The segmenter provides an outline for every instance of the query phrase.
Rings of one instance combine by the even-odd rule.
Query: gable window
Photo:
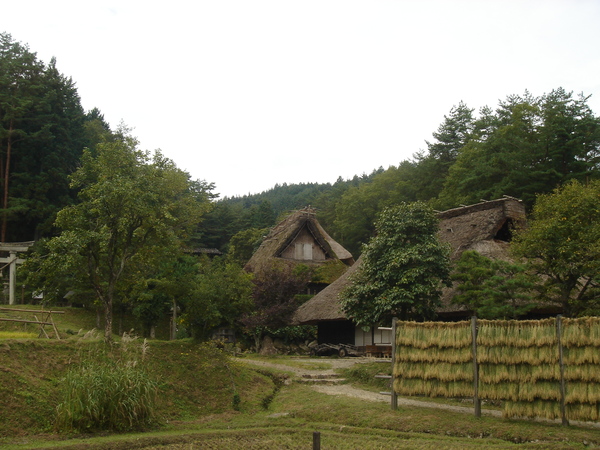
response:
[[[295,243],[295,259],[300,260],[313,260],[313,245],[310,243]]]

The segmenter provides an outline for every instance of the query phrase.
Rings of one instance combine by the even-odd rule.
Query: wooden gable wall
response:
[[[303,226],[299,232],[295,237],[279,256],[282,258],[303,261],[325,261],[327,256],[323,248],[319,244],[309,230],[307,226]]]

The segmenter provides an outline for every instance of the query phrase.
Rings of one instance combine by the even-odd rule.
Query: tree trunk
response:
[[[7,141],[6,160],[4,167],[4,184],[3,201],[2,206],[3,208],[2,225],[0,236],[0,242],[6,242],[7,224],[7,215],[9,192],[9,187],[10,165],[12,145],[12,135],[14,124],[12,118],[9,125]]]
[[[255,343],[256,353],[259,353],[261,349],[261,343],[262,333],[258,332],[256,332],[254,333],[254,337]]]
[[[105,300],[105,342],[108,344],[112,343],[112,323],[113,319],[112,308],[112,298]]]
[[[176,339],[176,335],[177,327],[176,329],[177,319],[177,306],[176,301],[177,300],[173,299],[173,311],[172,316],[171,333],[171,337],[170,335],[171,340],[175,340]]]
[[[119,314],[118,331],[118,335],[121,336],[123,335],[123,313],[122,308],[119,308]]]

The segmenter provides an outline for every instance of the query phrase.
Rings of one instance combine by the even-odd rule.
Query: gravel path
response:
[[[373,358],[355,357],[351,358],[338,359],[312,358],[303,358],[298,360],[307,363],[326,363],[331,365],[331,369],[321,370],[310,370],[286,365],[248,359],[238,358],[238,361],[255,365],[266,367],[270,367],[289,372],[293,372],[298,379],[305,375],[331,375],[336,373],[336,369],[351,367],[356,364],[373,362]],[[349,384],[337,384],[333,385],[311,385],[311,388],[318,392],[335,396],[347,396],[361,399],[369,401],[390,403],[390,396],[353,387]],[[467,407],[443,404],[416,400],[400,397],[398,397],[398,405],[430,408],[448,410],[462,413],[473,414],[473,407]],[[573,425],[591,427],[600,429],[600,423],[569,421]],[[492,410],[482,409],[480,414],[489,416],[502,417],[502,412],[498,410]],[[553,420],[538,418],[532,420],[542,422],[560,423],[560,420]]]
[[[312,370],[274,363],[249,359],[238,358],[237,360],[243,363],[265,367],[273,368],[284,371],[293,372],[298,379],[305,375],[330,375],[335,374],[337,369],[351,367],[356,364],[373,362],[373,358],[362,358],[331,359],[317,358],[319,359],[303,358],[300,361],[307,363],[326,363],[332,366],[332,369],[320,370]],[[311,388],[318,392],[335,396],[346,396],[363,399],[369,401],[390,403],[390,396],[353,387],[349,384],[337,384],[333,385],[312,385]],[[400,397],[398,399],[398,405],[433,408],[448,410],[464,413],[473,414],[473,407],[465,407],[414,400]],[[482,410],[482,415],[487,415],[501,417],[501,411],[495,410]]]

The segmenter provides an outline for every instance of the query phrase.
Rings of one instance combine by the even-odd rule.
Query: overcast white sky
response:
[[[600,115],[600,0],[495,1],[417,0],[194,0],[161,2],[148,0],[29,0],[4,2],[0,16],[0,30],[10,33],[15,40],[25,43],[46,63],[55,55],[59,71],[75,80],[85,110],[98,107],[114,129],[122,119],[139,139],[143,150],[159,149],[195,178],[214,182],[221,197],[263,192],[278,183],[330,182],[398,164],[423,148],[450,109],[462,100],[471,108],[494,107],[509,94],[522,94],[526,89],[537,96],[558,87],[592,96],[589,103],[596,115]]]

